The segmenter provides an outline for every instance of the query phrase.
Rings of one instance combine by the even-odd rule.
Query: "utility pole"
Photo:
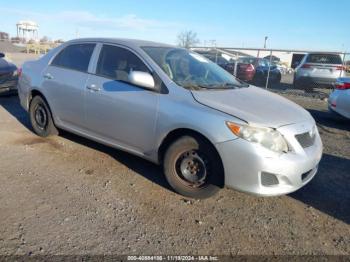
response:
[[[264,41],[264,49],[266,49],[267,45],[268,36],[265,36]]]

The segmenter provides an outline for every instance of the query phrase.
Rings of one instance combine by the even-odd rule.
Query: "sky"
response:
[[[264,37],[268,36],[267,48],[342,51],[350,51],[350,21],[349,16],[350,0],[251,0],[171,0],[99,0],[72,0],[38,1],[18,0],[14,1],[0,0],[0,31],[8,32],[12,36],[16,36],[16,23],[20,20],[31,20],[39,23],[39,37],[47,36],[51,39],[62,39],[67,40],[79,37],[110,37],[144,39],[172,44],[176,44],[177,35],[182,31],[191,30],[197,33],[201,45],[207,44],[211,40],[216,40],[217,46],[232,47],[263,47]]]

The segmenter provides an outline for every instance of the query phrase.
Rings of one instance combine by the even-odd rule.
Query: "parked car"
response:
[[[186,196],[200,198],[210,196],[224,186],[258,195],[273,196],[290,193],[306,185],[315,176],[322,153],[322,143],[314,119],[306,110],[281,96],[241,82],[213,62],[198,54],[188,50],[168,45],[136,40],[91,38],[68,41],[37,60],[24,63],[18,87],[21,104],[28,112],[33,129],[39,136],[46,137],[58,133],[58,128],[72,132],[96,141],[131,153],[163,166],[166,179],[175,191]]]
[[[277,63],[275,64],[274,64],[280,72],[283,76],[284,75],[288,73],[289,73],[289,68],[283,64]]]
[[[350,61],[347,61],[345,65],[346,67],[346,72],[349,73],[350,73]]]
[[[282,60],[278,57],[273,55],[271,56],[269,55],[263,58],[267,60],[267,61],[271,61],[272,64],[276,64],[276,65],[280,63],[281,61]]]
[[[231,59],[232,60],[228,60],[223,57],[220,55],[211,54],[205,53],[200,54],[202,55],[218,65],[227,71],[232,74],[234,74],[235,66],[235,60]]]
[[[5,55],[2,53],[0,53],[0,94],[4,94],[5,93],[7,94],[12,93],[17,91],[18,71],[17,67],[13,64],[9,62],[4,59]]]
[[[269,61],[263,58],[247,57],[241,57],[237,62],[237,77],[244,81],[253,83],[259,86],[265,85],[268,77],[269,77],[269,82],[275,84],[281,82],[281,73],[279,69],[274,65],[270,65]]]
[[[282,75],[291,74],[295,71],[291,68],[286,66],[285,64],[281,63],[277,63],[275,64],[274,64],[281,73]]]
[[[341,58],[339,54],[323,53],[307,53],[304,57],[300,63],[295,70],[294,79],[294,84],[295,88],[302,89],[307,89],[316,87],[321,88],[331,88],[336,82],[337,78],[345,76],[345,69]]]
[[[340,115],[346,118],[350,119],[350,78],[348,77],[346,78],[339,78],[335,84],[335,88],[334,90],[330,95],[328,101],[329,109],[331,112],[335,112]]]

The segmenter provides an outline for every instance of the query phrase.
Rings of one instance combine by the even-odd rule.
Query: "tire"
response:
[[[51,112],[45,100],[40,96],[35,96],[32,100],[30,104],[29,113],[30,117],[30,121],[33,129],[36,134],[42,137],[46,137],[54,135],[58,135],[58,131],[54,124]]]
[[[293,88],[298,90],[301,89],[299,90],[303,89],[301,87],[301,85],[299,81],[295,79],[295,78],[294,76],[293,84]]]
[[[305,93],[309,92],[313,92],[313,88],[309,83],[304,80],[297,80],[295,75],[294,73],[293,84],[293,88],[297,90],[301,90],[305,92]]]
[[[266,78],[265,80],[263,76],[259,74],[255,74],[254,78],[253,79],[254,86],[255,85],[259,87],[263,87],[262,86],[266,85]]]
[[[274,84],[280,84],[282,77],[283,76],[279,73],[277,76],[276,80],[275,78]]]
[[[171,144],[166,151],[163,164],[165,177],[170,185],[174,190],[176,192],[187,197],[201,199],[211,197],[220,190],[224,183],[224,172],[221,160],[215,149],[208,142],[201,138],[196,136],[183,136]]]

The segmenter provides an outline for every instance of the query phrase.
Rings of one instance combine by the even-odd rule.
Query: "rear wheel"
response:
[[[301,85],[300,81],[296,80],[294,76],[293,84],[293,88],[296,89],[302,89],[302,85]]]
[[[36,134],[42,137],[47,137],[53,135],[57,135],[58,131],[54,124],[51,113],[47,104],[45,100],[40,96],[35,96],[32,100],[30,104],[29,113],[30,117],[30,121],[33,129]]]
[[[253,81],[254,85],[259,86],[257,87],[261,87],[265,85],[266,85],[266,80],[263,75],[262,75],[258,73],[257,72],[254,76]]]
[[[174,190],[180,194],[188,197],[197,198],[206,198],[215,194],[223,185],[223,178],[224,174],[221,160],[216,151],[209,143],[200,137],[185,136],[180,138],[170,145],[165,155],[164,162],[164,172],[167,180]]]
[[[278,73],[278,74],[274,82],[274,84],[279,84],[281,81],[282,77],[281,73]]]

